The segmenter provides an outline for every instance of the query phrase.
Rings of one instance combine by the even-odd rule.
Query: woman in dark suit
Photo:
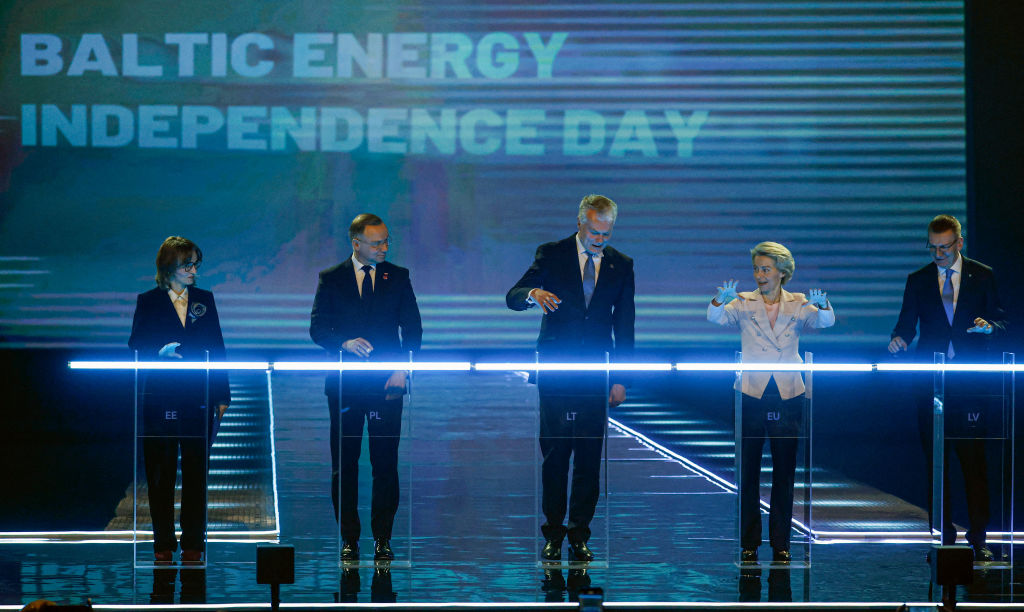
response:
[[[737,390],[742,392],[742,461],[740,481],[741,562],[749,563],[757,562],[757,549],[761,543],[760,476],[764,442],[768,439],[773,463],[769,523],[769,536],[774,562],[788,563],[790,559],[790,537],[798,440],[803,427],[802,418],[805,387],[799,372],[744,372]],[[799,337],[804,330],[831,327],[835,322],[835,315],[824,291],[812,288],[808,295],[788,292],[782,288],[794,275],[795,261],[790,251],[783,245],[773,242],[761,242],[750,251],[757,291],[737,292],[735,279],[724,283],[708,307],[707,317],[710,322],[738,327],[741,333],[742,359],[744,363],[766,363],[797,364],[802,362],[799,352]]]
[[[180,447],[182,479],[181,508],[181,562],[198,563],[203,559],[206,524],[206,476],[214,419],[220,419],[230,403],[230,393],[226,371],[149,371],[142,379],[143,453],[153,527],[155,562],[170,563],[178,546],[174,526],[174,498],[178,456]],[[224,361],[225,349],[213,293],[195,287],[195,279],[202,261],[202,252],[191,240],[172,235],[163,242],[156,257],[156,287],[138,296],[129,344],[141,361],[171,360],[202,361]]]

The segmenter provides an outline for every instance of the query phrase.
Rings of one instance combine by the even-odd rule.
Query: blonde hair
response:
[[[756,257],[761,256],[769,257],[775,262],[775,266],[783,275],[781,282],[782,286],[792,279],[795,270],[795,260],[788,248],[779,243],[766,241],[758,244],[750,250],[752,263]]]

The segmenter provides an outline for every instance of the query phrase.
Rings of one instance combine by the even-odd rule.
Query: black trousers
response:
[[[388,400],[374,398],[344,397],[340,407],[337,397],[328,396],[331,425],[330,437],[331,441],[332,471],[331,495],[342,538],[346,541],[356,541],[360,538],[361,528],[358,512],[358,489],[359,467],[364,421],[366,424],[372,473],[371,528],[374,539],[390,539],[394,520],[399,503],[398,453],[403,403],[402,399]]]
[[[154,539],[154,551],[175,551],[179,545],[174,530],[175,490],[180,452],[182,477],[180,521],[182,535],[180,544],[183,550],[203,550],[206,532],[207,480],[209,453],[212,442],[212,415],[204,407],[180,405],[162,399],[158,401],[144,402],[143,453]],[[202,434],[206,420],[206,436]]]
[[[601,459],[607,420],[607,395],[574,396],[548,395],[542,392],[540,398],[540,447],[542,454],[542,511],[546,519],[541,531],[546,539],[561,539],[568,533],[570,540],[586,542],[590,536],[590,523],[594,516],[600,493],[600,479]],[[567,495],[570,458],[573,472],[571,495]],[[568,503],[568,524],[563,526]]]
[[[793,507],[795,471],[798,446],[802,431],[804,394],[783,401],[773,378],[760,399],[746,395],[742,396],[742,426],[740,511],[741,547],[745,549],[757,548],[761,544],[762,532],[760,512],[760,478],[764,444],[768,439],[772,463],[772,479],[769,518],[769,542],[774,550],[789,550]]]
[[[984,378],[946,374],[946,383],[944,428],[945,432],[942,513],[942,543],[953,544],[956,539],[956,530],[952,519],[949,462],[954,452],[957,458],[963,475],[968,519],[967,542],[973,546],[984,546],[986,542],[986,531],[990,518],[990,504],[985,442],[984,438],[996,434],[1002,424],[1001,399],[993,393],[988,393],[991,381]],[[929,501],[933,496],[933,395],[922,383],[918,411],[918,422],[922,446],[926,455]],[[933,503],[928,503],[929,523],[931,523]],[[971,389],[981,393],[970,393]]]

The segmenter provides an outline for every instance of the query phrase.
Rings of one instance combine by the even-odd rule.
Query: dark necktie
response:
[[[584,267],[582,284],[586,307],[589,307],[594,291],[596,283],[595,265],[593,259],[593,255],[587,252],[587,260]]]
[[[364,275],[361,286],[361,298],[363,301],[367,301],[372,298],[373,290],[373,283],[371,273],[373,267],[369,265],[364,265],[361,269],[364,273]]]
[[[942,302],[947,318],[948,322],[952,325],[954,314],[954,290],[952,280],[952,276],[953,272],[952,268],[946,268],[946,276],[941,295]],[[955,353],[953,349],[952,341],[950,341],[947,351],[947,357],[953,358]]]

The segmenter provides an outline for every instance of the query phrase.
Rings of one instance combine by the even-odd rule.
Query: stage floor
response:
[[[600,501],[592,544],[599,559],[588,567],[538,565],[535,389],[515,374],[417,375],[401,457],[403,477],[412,481],[405,491],[393,543],[406,560],[383,569],[369,562],[373,541],[364,532],[362,565],[339,568],[336,533],[329,494],[328,416],[320,375],[274,374],[272,392],[276,479],[269,490],[279,514],[280,542],[295,546],[295,584],[281,587],[285,603],[380,602],[550,602],[571,600],[581,587],[602,587],[608,602],[734,602],[739,601],[900,602],[929,600],[930,569],[925,560],[929,544],[840,543],[811,545],[811,566],[800,568],[804,547],[794,544],[796,566],[741,568],[736,564],[735,495],[726,487],[615,426],[608,431],[607,496]],[[210,542],[207,569],[134,569],[130,543],[0,543],[0,604],[17,606],[41,597],[72,605],[90,597],[95,604],[245,603],[269,601],[269,587],[256,584],[256,542]],[[975,585],[962,590],[960,600],[995,602],[1017,601],[1020,584],[1013,584],[1009,570],[975,571]],[[361,508],[368,519],[369,477],[361,479]],[[761,558],[771,558],[767,544],[761,548]]]

